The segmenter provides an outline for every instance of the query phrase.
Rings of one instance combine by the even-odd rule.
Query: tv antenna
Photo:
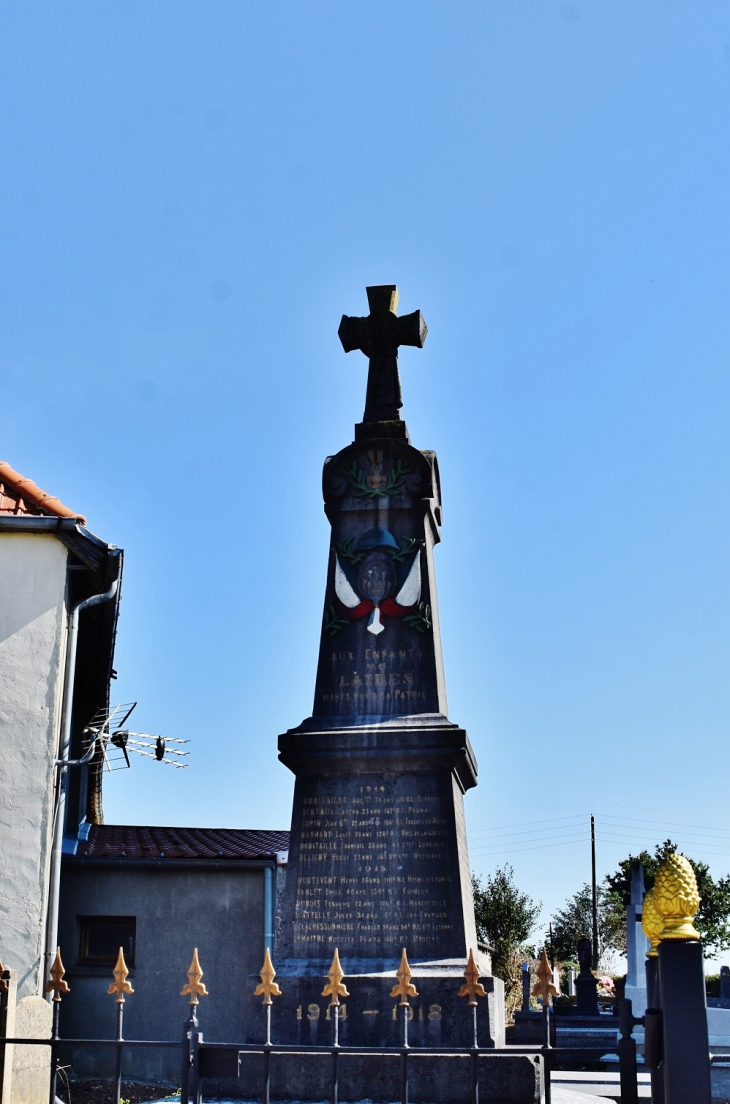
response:
[[[138,702],[117,704],[110,708],[99,709],[84,729],[82,735],[83,755],[79,763],[88,763],[99,749],[102,754],[107,771],[130,768],[129,753],[138,754],[181,769],[188,764],[178,761],[190,753],[168,745],[178,745],[190,743],[186,740],[142,733],[130,730],[125,725]]]

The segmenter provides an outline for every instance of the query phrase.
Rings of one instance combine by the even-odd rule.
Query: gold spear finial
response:
[[[407,958],[406,949],[403,947],[401,961],[396,976],[399,982],[393,988],[390,995],[392,999],[400,997],[400,1006],[408,1005],[408,996],[417,997],[418,993],[415,987],[411,982],[412,975]]]
[[[274,980],[276,975],[270,955],[268,946],[265,951],[265,956],[260,975],[261,981],[256,987],[254,991],[254,996],[264,996],[263,1005],[273,1005],[272,996],[281,996],[282,992],[278,984]]]
[[[207,987],[200,981],[203,975],[199,960],[197,947],[195,948],[193,954],[190,966],[187,974],[188,982],[181,991],[181,995],[190,997],[189,1005],[196,1006],[199,1004],[199,997],[208,995]]]
[[[546,949],[543,948],[541,959],[538,967],[537,974],[538,979],[531,991],[531,995],[542,998],[543,1007],[546,1007],[550,1002],[550,997],[558,995],[558,991],[552,981],[553,973],[547,956]]]
[[[658,947],[664,922],[662,915],[657,910],[653,888],[645,894],[642,907],[642,928],[645,936],[650,942],[650,946],[646,956],[654,958],[658,956]]]
[[[349,993],[346,987],[342,983],[345,976],[341,966],[337,947],[336,947],[328,976],[328,983],[324,988],[322,992],[322,996],[330,996],[330,1006],[339,1006],[340,1002],[338,997],[349,997]]]
[[[126,980],[129,973],[124,957],[123,950],[120,946],[116,964],[113,973],[114,980],[106,991],[110,995],[117,994],[116,1003],[121,1004],[125,1003],[124,993],[132,994],[134,991],[130,983]]]
[[[70,988],[64,979],[65,972],[60,955],[60,947],[57,947],[57,953],[50,971],[51,979],[47,982],[45,991],[54,993],[53,1002],[61,1002],[61,994],[70,992]]]
[[[663,921],[660,939],[684,939],[699,940],[700,936],[693,924],[701,900],[694,871],[688,860],[682,855],[675,853],[664,860],[657,870],[654,885],[654,904]]]
[[[487,996],[486,991],[479,980],[480,975],[473,956],[473,950],[470,949],[468,962],[464,972],[465,982],[462,986],[459,992],[459,997],[469,997],[468,1006],[473,1007],[478,1005],[477,997]]]

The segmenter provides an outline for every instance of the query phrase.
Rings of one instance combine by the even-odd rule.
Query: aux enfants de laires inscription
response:
[[[448,720],[432,553],[440,538],[441,496],[436,455],[412,447],[404,420],[397,358],[399,346],[422,347],[427,330],[419,310],[398,318],[395,286],[368,287],[369,316],[343,318],[338,332],[345,352],[360,350],[369,358],[366,409],[353,443],[325,461],[323,476],[324,507],[332,529],[313,715],[279,738],[280,759],[296,774],[290,855],[276,947],[277,970],[284,994],[281,1014],[291,1017],[291,1039],[316,1038],[327,1007],[320,990],[336,947],[347,975],[359,975],[342,1025],[351,1044],[388,1040],[395,1029],[388,986],[405,947],[421,994],[412,1014],[422,1029],[411,1042],[463,1045],[456,1022],[466,1027],[465,1017],[451,1014],[470,949],[476,954],[491,998],[483,1003],[484,1037],[503,1042],[502,983],[490,977],[489,959],[477,948],[462,795],[476,784],[476,761],[465,731]]]

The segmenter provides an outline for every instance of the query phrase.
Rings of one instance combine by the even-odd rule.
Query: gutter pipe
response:
[[[264,880],[264,953],[268,950],[273,956],[274,952],[274,895],[273,891],[274,879],[274,869],[269,865],[264,868],[263,876]]]
[[[79,621],[79,615],[83,610],[112,600],[117,594],[119,582],[118,576],[106,591],[87,598],[76,605],[69,615],[65,681],[62,711],[62,729],[59,758],[56,762],[60,769],[49,877],[49,895],[45,947],[45,977],[52,963],[57,948],[61,867],[68,781],[67,771],[70,764],[69,756],[71,741],[72,708],[75,676]]]

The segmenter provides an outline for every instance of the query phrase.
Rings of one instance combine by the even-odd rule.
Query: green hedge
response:
[[[706,996],[711,997],[720,997],[720,975],[718,974],[705,975],[705,980]]]

